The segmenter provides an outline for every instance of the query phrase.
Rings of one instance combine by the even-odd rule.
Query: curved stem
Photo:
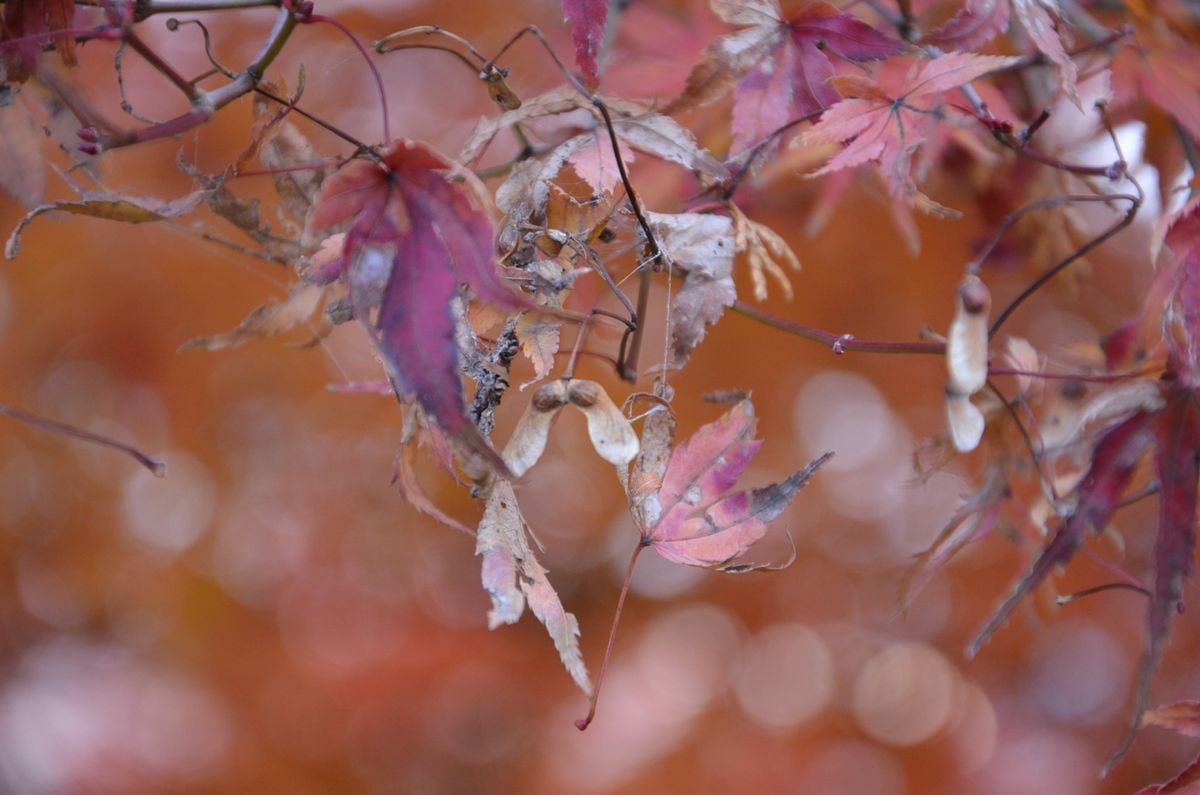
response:
[[[595,717],[600,691],[604,680],[615,643],[616,633],[623,610],[623,606],[628,593],[634,571],[638,558],[642,551],[648,547],[648,542],[643,539],[639,541],[630,559],[620,593],[603,660],[599,671],[587,714],[584,718],[577,720],[574,725],[581,731],[586,730]]]
[[[110,448],[126,454],[133,458],[157,477],[164,477],[167,463],[147,455],[131,445],[106,436],[90,432],[77,427],[19,410],[5,404],[0,404],[0,416],[5,416],[30,426],[79,440]]]

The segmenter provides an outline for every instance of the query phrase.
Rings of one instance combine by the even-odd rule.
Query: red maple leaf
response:
[[[609,0],[562,0],[564,17],[570,23],[572,38],[575,48],[576,62],[582,72],[585,85],[594,90],[599,84],[597,57],[604,39]]]
[[[1007,57],[952,53],[922,63],[914,68],[895,86],[885,73],[884,86],[861,77],[838,78],[839,84],[859,96],[841,100],[824,113],[819,123],[801,137],[804,145],[849,142],[811,177],[875,162],[894,196],[923,210],[945,214],[953,213],[919,192],[910,174],[913,155],[940,122],[941,95],[1017,59]]]
[[[307,225],[315,232],[348,222],[340,267],[326,269],[329,278],[343,277],[348,283],[356,318],[367,327],[398,393],[413,397],[446,433],[485,458],[497,472],[508,473],[503,461],[468,420],[459,367],[455,313],[452,304],[464,281],[482,301],[509,308],[527,305],[500,281],[494,258],[494,230],[470,177],[423,145],[398,139],[379,161],[354,160],[324,182]]]
[[[785,19],[776,0],[712,0],[712,8],[725,22],[744,27],[712,42],[690,75],[684,93],[671,104],[676,107],[713,101],[723,95],[736,81],[733,116],[734,152],[750,147],[791,120],[819,112],[836,102],[841,97],[830,81],[836,72],[827,52],[855,61],[879,60],[900,51],[900,43],[883,35],[853,15],[840,12],[826,2],[812,2]]]

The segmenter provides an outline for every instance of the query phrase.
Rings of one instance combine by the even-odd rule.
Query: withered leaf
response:
[[[477,531],[476,555],[482,556],[482,584],[491,597],[493,607],[488,616],[489,628],[515,623],[523,613],[526,604],[546,629],[553,641],[565,668],[580,689],[590,697],[592,692],[591,682],[579,648],[579,627],[576,617],[565,610],[558,596],[548,581],[547,572],[537,560],[528,543],[526,522],[520,511],[510,482],[502,479],[496,481]]]
[[[293,330],[307,323],[312,317],[322,298],[324,291],[318,286],[301,283],[293,286],[288,295],[279,301],[257,307],[233,330],[226,333],[192,339],[181,346],[180,350],[199,348],[207,350],[218,350],[240,345],[251,339],[277,336]]]
[[[725,311],[736,299],[736,289],[731,275],[735,246],[732,220],[724,216],[695,213],[665,214],[646,213],[651,226],[671,260],[687,270],[683,286],[675,297],[671,320],[671,344],[674,366],[681,366],[704,337],[708,327],[719,320]]]
[[[50,212],[62,212],[133,224],[148,223],[176,217],[191,212],[207,199],[210,190],[198,190],[176,200],[166,201],[145,197],[123,197],[100,194],[84,193],[80,199],[40,205],[24,216],[10,235],[5,246],[5,258],[12,260],[18,256],[21,236],[24,230],[35,218]]]

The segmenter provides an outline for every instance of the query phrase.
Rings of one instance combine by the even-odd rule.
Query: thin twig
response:
[[[828,346],[836,354],[851,352],[891,354],[921,354],[944,355],[946,346],[940,342],[902,342],[861,340],[857,339],[851,334],[836,334],[792,321],[747,303],[739,299],[735,301],[731,308],[736,312],[748,318],[801,338]]]

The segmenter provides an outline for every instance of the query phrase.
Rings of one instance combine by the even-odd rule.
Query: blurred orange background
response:
[[[1028,561],[1031,548],[999,533],[965,551],[900,615],[900,583],[914,555],[927,546],[973,484],[979,462],[968,456],[918,485],[912,453],[943,428],[944,363],[937,357],[837,354],[729,313],[673,381],[682,436],[723,410],[698,398],[708,389],[752,389],[765,443],[745,482],[774,482],[827,448],[838,453],[777,523],[796,539],[797,562],[782,572],[730,577],[641,557],[595,724],[584,734],[571,725],[587,709],[534,618],[489,633],[473,542],[413,511],[389,483],[402,415],[390,398],[330,393],[326,385],[381,376],[364,333],[348,324],[315,349],[297,350],[268,339],[223,352],[177,351],[189,338],[230,329],[251,309],[284,293],[292,274],[199,237],[201,231],[239,235],[202,212],[194,219],[134,227],[83,218],[41,218],[27,230],[20,258],[0,268],[0,401],[129,441],[169,462],[161,481],[115,453],[6,422],[0,435],[0,790],[16,793],[507,793],[798,792],[826,795],[1117,794],[1166,778],[1192,758],[1192,743],[1151,729],[1108,780],[1096,774],[1125,729],[1142,641],[1143,602],[1119,591],[1056,608],[1052,596],[1107,581],[1103,569],[1083,558],[1019,612],[972,662],[961,651]],[[817,237],[803,234],[821,187],[788,169],[767,170],[738,196],[746,213],[788,237],[803,263],[790,304],[773,295],[765,308],[801,322],[864,339],[915,340],[921,328],[946,329],[961,268],[996,221],[983,219],[967,180],[942,178],[934,195],[966,213],[959,221],[919,218],[923,249],[910,256],[873,182],[862,178]],[[612,470],[589,450],[581,417],[563,415],[546,456],[517,489],[563,603],[580,618],[584,656],[595,675],[635,532]],[[1095,341],[1136,309],[1150,274],[1145,223],[1105,247],[1076,291],[1046,290],[1021,310],[1010,328],[1053,357],[1076,340]],[[605,92],[664,99],[677,91],[705,41],[724,30],[702,4],[632,3],[609,50]],[[454,153],[480,116],[496,113],[477,80],[443,52],[409,51],[380,58],[394,132]],[[535,22],[564,57],[571,47],[556,1],[502,3],[318,3],[367,41],[415,24],[442,24],[492,53],[522,26]],[[379,104],[360,56],[339,32],[314,25],[298,30],[273,72],[292,84],[302,63],[308,79],[302,105],[366,140],[379,139]],[[249,140],[250,100],[241,100],[195,134],[114,152],[99,161],[110,190],[172,199],[190,190],[174,161],[179,151],[212,174],[233,160]],[[1195,623],[1185,614],[1175,626],[1153,703],[1200,694]],[[254,52],[273,16],[270,10],[208,15],[221,59],[237,65]],[[693,186],[678,171],[640,157],[632,178],[652,210],[680,211]],[[547,56],[526,40],[506,60],[513,88],[525,98],[562,84]],[[127,55],[126,85],[138,111],[154,117],[183,110],[158,77]],[[1147,572],[1154,520],[1152,503],[1119,513],[1126,569]],[[188,74],[205,68],[195,30],[170,34],[154,19],[145,35]],[[112,99],[111,44],[87,44],[73,82]],[[420,478],[437,504],[472,526],[482,510],[430,465]],[[1040,264],[1016,264],[984,274],[998,303],[1015,294]],[[686,119],[716,152],[727,145],[724,107]],[[580,374],[601,381],[619,402],[632,390],[597,360],[583,360]],[[505,439],[529,396],[512,389],[501,409],[497,437]],[[321,153],[344,156],[346,144],[305,124]],[[24,209],[0,198],[0,230],[12,230]],[[235,189],[270,201],[268,179],[245,179]],[[646,357],[658,361],[663,320],[652,317]],[[786,556],[786,542],[774,533],[761,554]],[[50,196],[71,195],[52,174]],[[512,142],[499,139],[489,164]],[[532,377],[521,362],[514,384]]]

